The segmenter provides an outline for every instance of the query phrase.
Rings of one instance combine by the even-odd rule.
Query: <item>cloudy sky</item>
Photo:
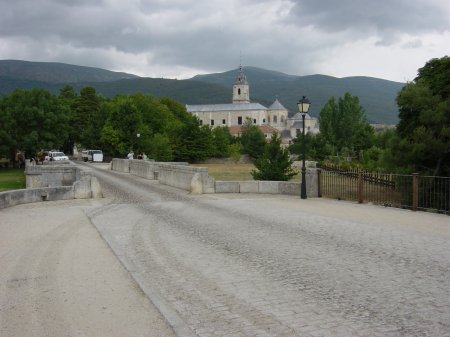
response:
[[[196,74],[227,71],[238,67],[241,61],[243,66],[255,66],[296,75],[324,74],[339,77],[360,75],[377,77],[402,82],[413,80],[418,71],[429,59],[450,54],[450,0],[13,0],[0,0],[0,59],[61,62],[128,72],[142,76],[172,78],[188,78]]]

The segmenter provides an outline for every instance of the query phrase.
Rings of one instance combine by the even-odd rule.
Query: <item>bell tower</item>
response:
[[[247,81],[246,77],[243,71],[242,66],[239,66],[239,71],[234,81],[233,86],[233,91],[232,102],[233,104],[238,103],[250,103],[249,94],[249,85]]]

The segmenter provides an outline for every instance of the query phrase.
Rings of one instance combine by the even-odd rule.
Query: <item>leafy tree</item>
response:
[[[69,121],[70,126],[68,132],[68,136],[63,146],[64,152],[68,153],[72,153],[75,144],[75,140],[79,138],[79,130],[73,127],[74,114],[75,110],[75,102],[77,98],[77,95],[72,86],[67,85],[60,89],[61,90],[58,97],[60,101],[65,107],[68,111],[68,115]]]
[[[38,89],[26,90],[18,89],[11,94],[2,98],[0,102],[0,125],[2,125],[0,133],[0,149],[3,153],[8,155],[13,161],[15,152],[19,150],[25,151],[27,157],[33,156],[42,149],[47,148],[61,148],[68,137],[68,120],[69,110],[57,97],[42,89]]]
[[[251,173],[255,180],[287,181],[291,179],[296,173],[292,166],[293,162],[290,158],[288,150],[281,147],[281,140],[277,132],[273,132],[270,143],[266,144],[263,154],[259,158],[255,160],[254,164],[258,171],[254,170]]]
[[[241,133],[240,140],[243,150],[243,152],[247,154],[254,160],[258,158],[263,154],[266,143],[266,139],[264,134],[257,126],[252,123],[251,119],[247,118],[244,124],[241,129]]]
[[[98,147],[97,143],[100,136],[100,132],[103,126],[105,117],[100,114],[100,109],[101,99],[97,96],[95,88],[88,86],[81,89],[80,94],[75,100],[73,106],[73,111],[71,123],[73,130],[73,141],[82,145],[87,148]],[[65,87],[64,94],[68,94],[68,88]]]
[[[173,151],[171,146],[170,141],[167,135],[160,134],[158,133],[153,136],[151,143],[150,152],[150,156],[157,161],[173,161]]]
[[[227,157],[228,155],[228,148],[231,142],[231,136],[228,127],[217,127],[212,130],[213,142],[213,149],[212,156],[215,157]]]
[[[397,102],[400,112],[399,116],[400,120],[397,126],[399,140],[391,146],[391,158],[396,165],[411,171],[435,175],[450,176],[450,60],[447,56],[440,59],[431,59],[420,71],[414,82],[409,83],[402,89],[397,98]]]
[[[308,132],[305,136],[305,155],[307,159],[309,159],[321,161],[325,160],[328,156],[333,155],[335,151],[334,147],[329,144],[322,135],[321,133],[315,135]],[[289,146],[290,153],[300,156],[302,155],[302,137],[300,136],[295,138]]]
[[[228,150],[227,152],[229,157],[236,162],[240,160],[241,155],[242,147],[240,143],[233,143],[228,146]]]
[[[200,126],[198,119],[192,116],[186,120],[184,123],[176,132],[175,139],[175,143],[173,147],[174,153],[174,159],[180,161],[187,161],[192,162],[205,159],[211,156],[213,149],[212,133],[210,127],[205,125],[204,126]]]
[[[146,143],[147,136],[149,137],[147,129],[142,122],[142,115],[134,103],[132,98],[128,96],[116,96],[114,99],[105,104],[103,108],[109,111],[109,114],[105,123],[101,131],[101,140],[105,145],[107,152],[113,155],[124,156],[128,151],[132,150],[137,152],[143,149],[139,148],[140,142]],[[136,137],[139,133],[140,137]]]
[[[319,116],[320,132],[326,142],[335,147],[337,154],[344,148],[350,149],[354,154],[358,154],[362,150],[369,148],[373,145],[374,129],[366,122],[364,111],[357,96],[353,96],[349,93],[345,93],[344,97],[339,98],[337,102],[334,97],[330,98],[321,111]]]

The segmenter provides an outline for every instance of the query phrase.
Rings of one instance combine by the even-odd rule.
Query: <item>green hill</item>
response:
[[[191,79],[183,80],[152,78],[144,78],[124,73],[119,73],[97,68],[84,67],[58,63],[31,62],[8,60],[0,62],[0,95],[7,94],[18,88],[27,88],[40,87],[57,94],[64,85],[71,84],[77,92],[83,87],[89,85],[95,87],[97,92],[107,97],[112,97],[118,94],[130,94],[138,92],[152,95],[156,97],[168,96],[187,104],[200,104],[231,103],[231,87],[237,73],[236,69],[225,72],[205,75],[197,75]],[[398,109],[395,102],[396,95],[405,84],[369,77],[356,77],[338,78],[322,75],[300,76],[289,75],[279,72],[253,67],[245,67],[244,71],[250,86],[250,97],[252,101],[268,106],[277,98],[289,110],[291,116],[297,112],[296,102],[304,95],[308,97],[312,103],[310,112],[312,116],[317,116],[326,102],[331,96],[342,97],[346,91],[359,98],[369,122],[384,124],[396,124],[398,120]]]
[[[340,97],[347,92],[359,97],[361,104],[365,110],[368,121],[372,123],[393,124],[398,123],[398,110],[395,99],[404,84],[381,79],[366,77],[355,77],[337,78],[323,75],[295,76],[253,67],[245,67],[244,71],[250,86],[250,99],[265,104],[270,104],[277,98],[292,114],[297,112],[296,102],[304,95],[308,97],[312,103],[311,108],[311,115],[317,116],[324,105],[331,96]],[[233,70],[224,73],[203,75],[197,75],[192,79],[223,85],[227,82],[230,89],[237,71]]]
[[[33,81],[51,83],[67,83],[90,82],[101,82],[112,81],[127,78],[136,78],[139,76],[125,73],[111,71],[99,68],[79,66],[75,65],[61,63],[47,62],[33,62],[17,60],[0,60],[0,77],[13,78],[19,80]]]

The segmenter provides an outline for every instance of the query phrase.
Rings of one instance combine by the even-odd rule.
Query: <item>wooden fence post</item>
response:
[[[358,199],[358,203],[363,203],[363,177],[361,172],[358,172],[358,180],[357,187]]]
[[[419,178],[419,174],[417,173],[413,173],[412,176],[412,185],[413,183],[412,190],[412,210],[415,211],[417,210],[418,206],[419,186],[418,182]]]

